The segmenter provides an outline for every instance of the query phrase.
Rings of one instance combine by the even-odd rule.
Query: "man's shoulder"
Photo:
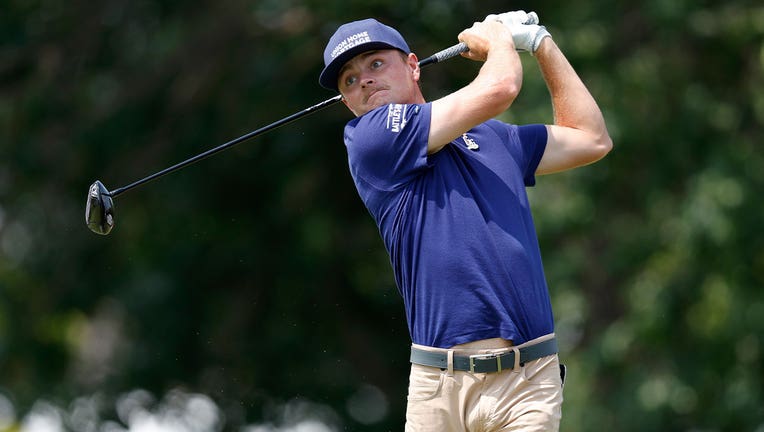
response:
[[[518,126],[513,124],[512,124],[496,119],[491,119],[475,127],[478,128],[484,128],[491,129],[498,132],[503,131],[512,130]]]
[[[373,121],[380,118],[387,118],[396,117],[404,115],[415,115],[429,108],[430,103],[418,104],[407,104],[391,103],[373,109],[368,112],[349,121],[347,125],[354,124],[365,121]]]
[[[356,135],[374,131],[383,131],[395,134],[401,132],[409,125],[411,121],[421,117],[418,116],[423,113],[429,113],[429,104],[387,104],[374,109],[364,114],[349,121],[345,127],[345,133],[346,139],[351,138]]]

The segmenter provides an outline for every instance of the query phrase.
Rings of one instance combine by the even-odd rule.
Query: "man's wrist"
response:
[[[499,58],[507,58],[509,55],[517,53],[514,43],[510,42],[508,43],[503,43],[499,45],[493,45],[487,53],[486,61],[490,58],[494,57]]]
[[[540,48],[543,43],[547,38],[551,39],[551,35],[544,26],[541,26],[536,34],[533,42],[532,47],[531,53],[534,55]]]
[[[541,36],[536,40],[534,44],[536,49],[530,55],[537,56],[543,56],[546,52],[553,42],[551,35],[547,34],[548,35]]]

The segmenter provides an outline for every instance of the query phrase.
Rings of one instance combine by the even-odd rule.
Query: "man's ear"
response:
[[[418,82],[419,81],[421,69],[420,70],[418,57],[413,53],[409,53],[407,57],[407,63],[411,70],[414,80]]]

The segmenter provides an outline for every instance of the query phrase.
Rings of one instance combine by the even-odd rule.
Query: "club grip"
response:
[[[440,62],[441,61],[449,59],[469,50],[469,49],[465,43],[462,42],[453,46],[438,52],[429,57],[424,59],[419,62],[420,67]]]

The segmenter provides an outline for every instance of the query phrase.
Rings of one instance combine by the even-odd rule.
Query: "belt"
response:
[[[453,355],[453,370],[468,371],[472,373],[490,373],[499,372],[505,369],[513,369],[515,365],[515,354],[519,352],[519,362],[521,366],[528,362],[544,357],[558,353],[557,340],[553,338],[531,345],[500,353],[477,354],[467,356]],[[412,347],[410,362],[416,364],[444,369],[448,367],[448,351],[430,351]]]

